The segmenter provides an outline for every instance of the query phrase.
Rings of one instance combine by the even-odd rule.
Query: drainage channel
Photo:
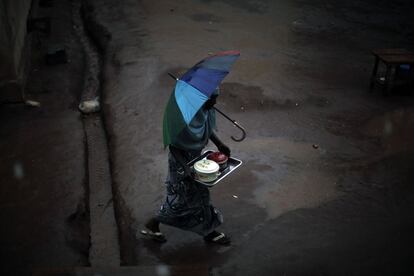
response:
[[[92,268],[113,267],[120,267],[120,251],[118,239],[118,232],[114,209],[112,189],[112,180],[110,168],[108,146],[100,109],[99,95],[100,85],[99,79],[101,67],[99,54],[92,42],[86,34],[81,14],[81,1],[72,1],[74,27],[84,50],[85,60],[85,69],[84,84],[79,108],[83,114],[83,124],[85,133],[87,148],[87,161],[89,192],[90,232],[91,246],[89,252],[89,261]]]
[[[90,236],[91,240],[91,246],[89,252],[89,260],[92,267],[101,267],[105,266],[116,267],[120,266],[120,260],[117,225],[115,219],[112,195],[112,189],[108,155],[107,144],[103,127],[102,121],[99,114],[94,114],[83,117],[83,119],[88,151],[87,156],[88,160],[89,178],[89,200],[91,232]]]

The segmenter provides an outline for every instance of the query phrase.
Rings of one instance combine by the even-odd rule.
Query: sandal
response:
[[[223,233],[215,232],[214,234],[214,232],[204,237],[205,242],[210,243],[215,243],[221,245],[230,245],[231,241],[231,240],[228,236]],[[212,235],[214,236],[211,236]]]
[[[141,230],[140,233],[145,236],[146,236],[155,241],[162,243],[166,242],[167,240],[164,235],[160,232],[154,232],[150,230]]]

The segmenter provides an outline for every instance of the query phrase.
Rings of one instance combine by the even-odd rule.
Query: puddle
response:
[[[276,109],[283,110],[292,109],[296,107],[296,102],[291,99],[275,99],[268,96],[264,94],[264,90],[258,86],[253,86],[245,85],[238,83],[230,83],[226,82],[220,86],[221,90],[220,99],[228,107],[234,110],[264,110],[272,110]]]
[[[263,89],[259,86],[244,85],[240,83],[230,82],[225,82],[220,85],[220,103],[224,104],[227,109],[235,111],[246,110],[254,111],[255,110],[285,110],[297,108],[297,100],[287,98],[277,99],[271,97],[265,94]],[[175,84],[173,79],[167,74],[170,73],[177,77],[181,76],[189,69],[182,67],[172,67],[163,72],[159,76],[159,82],[162,87],[171,87],[172,90]],[[328,102],[323,98],[311,97],[306,100],[310,104],[318,106],[325,106]]]
[[[247,11],[251,13],[256,13],[261,14],[266,13],[269,8],[269,0],[253,0],[255,1],[248,0],[250,1],[240,0],[202,0],[202,1],[207,3],[215,1],[216,2],[222,2],[234,7],[240,8]]]
[[[271,182],[267,181],[263,181],[261,186],[254,191],[255,202],[263,208],[265,208],[269,219],[275,218],[289,211],[301,208],[309,208],[314,207],[338,197],[338,193],[336,189],[336,178],[330,175],[322,173],[316,169],[310,169],[308,170],[303,170],[290,174],[286,177],[279,180]],[[258,176],[259,181],[267,177]]]
[[[306,98],[305,102],[313,106],[318,107],[326,107],[330,105],[331,104],[327,98],[325,97],[316,96],[312,95],[310,95]]]
[[[414,110],[402,108],[402,109],[395,110],[373,118],[364,125],[362,129],[362,133],[368,136],[378,138],[380,139],[386,155],[402,152],[414,149],[414,146],[412,142],[412,138],[414,135]]]
[[[210,13],[195,13],[197,14],[193,14],[189,17],[194,21],[199,22],[206,22],[213,23],[211,22],[218,23],[219,23],[223,21],[223,19],[222,18]]]
[[[341,194],[337,189],[337,177],[334,172],[325,167],[322,162],[319,151],[314,149],[310,143],[296,142],[281,138],[268,138],[264,139],[257,139],[248,144],[245,152],[256,153],[250,157],[246,156],[241,156],[242,159],[246,161],[244,168],[243,179],[249,179],[252,183],[243,185],[250,187],[250,192],[244,195],[250,194],[249,201],[259,207],[266,211],[268,219],[272,219],[277,217],[284,213],[301,208],[311,208],[333,199]]]

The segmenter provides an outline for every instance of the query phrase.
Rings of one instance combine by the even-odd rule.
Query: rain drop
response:
[[[387,136],[391,135],[393,130],[393,126],[392,122],[388,119],[386,119],[384,123],[384,135]]]
[[[19,162],[16,162],[13,167],[13,170],[15,178],[19,180],[23,179],[24,175],[23,165]]]
[[[156,271],[157,275],[162,276],[167,276],[171,275],[168,266],[164,265],[157,265],[156,267]]]

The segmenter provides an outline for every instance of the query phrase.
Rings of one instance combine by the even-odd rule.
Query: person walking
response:
[[[218,89],[217,89],[198,111],[188,126],[181,131],[175,142],[168,145],[169,150],[168,161],[168,173],[166,181],[166,198],[157,214],[146,222],[145,229],[140,232],[148,236],[152,239],[159,242],[166,242],[166,239],[160,230],[160,224],[168,225],[196,233],[202,236],[207,243],[214,243],[222,245],[229,245],[231,241],[229,236],[216,230],[223,222],[223,217],[219,210],[212,205],[210,195],[209,189],[205,186],[193,180],[193,172],[187,163],[200,155],[202,151],[210,140],[215,144],[218,150],[229,157],[231,152],[229,148],[218,138],[215,132],[215,111],[213,107],[215,105],[218,94]]]

